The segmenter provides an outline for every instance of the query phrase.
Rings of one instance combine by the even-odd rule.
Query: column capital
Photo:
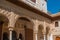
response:
[[[34,31],[34,34],[37,34],[38,32],[39,31]]]
[[[9,30],[12,31],[13,29],[13,27],[9,27]]]

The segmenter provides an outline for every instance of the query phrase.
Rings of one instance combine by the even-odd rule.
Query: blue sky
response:
[[[60,9],[60,0],[47,0],[47,7],[48,11],[52,13],[53,14],[57,13]]]

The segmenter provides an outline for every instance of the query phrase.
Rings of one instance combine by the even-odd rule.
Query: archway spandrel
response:
[[[6,16],[9,20],[9,16],[10,14],[7,10],[1,9],[0,9],[0,14]]]

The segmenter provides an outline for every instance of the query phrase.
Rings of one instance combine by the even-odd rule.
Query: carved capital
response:
[[[12,31],[13,31],[13,27],[9,27],[9,30]]]

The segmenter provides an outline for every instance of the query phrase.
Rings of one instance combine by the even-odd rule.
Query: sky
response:
[[[60,0],[47,0],[47,8],[50,13],[55,14],[59,12],[60,10]]]

